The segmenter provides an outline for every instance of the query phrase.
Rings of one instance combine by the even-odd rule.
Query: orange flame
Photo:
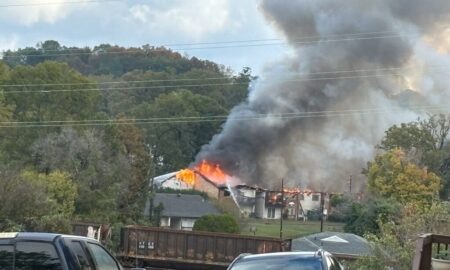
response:
[[[220,167],[220,165],[211,163],[205,160],[204,159],[201,163],[195,166],[191,169],[185,169],[181,170],[176,174],[176,178],[192,186],[194,186],[196,182],[196,172],[197,172],[209,179],[217,184],[225,184],[227,179],[227,174],[224,173]]]
[[[284,193],[291,194],[306,194],[308,195],[315,192],[311,191],[313,190],[308,189],[292,188],[284,188]]]
[[[213,164],[205,160],[203,160],[200,164],[195,167],[195,169],[201,173],[203,175],[212,181],[219,184],[225,184],[227,179],[227,174],[224,173],[221,168],[219,164]]]
[[[192,186],[194,186],[196,177],[194,171],[189,169],[182,169],[184,170],[180,170],[176,175],[176,178]]]

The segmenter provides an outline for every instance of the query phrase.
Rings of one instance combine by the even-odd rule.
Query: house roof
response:
[[[314,234],[308,236],[295,239],[292,240],[292,251],[316,251],[319,247],[331,253],[336,254],[345,254],[357,256],[363,256],[371,254],[372,250],[370,243],[365,239],[357,235],[349,233],[333,232],[324,232],[320,233]]]
[[[154,177],[153,182],[154,184],[159,186],[166,181],[172,178],[176,178],[175,177],[178,172],[177,170],[177,172],[173,172],[162,175],[160,175],[156,177]]]
[[[199,195],[178,194],[156,193],[154,200],[154,206],[158,206],[161,202],[163,206],[162,216],[169,217],[181,217],[198,218],[205,215],[214,214],[218,214],[219,212],[210,202]]]
[[[165,182],[168,180],[173,179],[177,179],[176,176],[179,171],[175,171],[177,172],[173,172],[158,176],[153,179],[154,184],[158,186],[160,186]],[[219,184],[213,181],[197,170],[193,170],[194,173],[199,176],[205,181],[209,183],[218,188],[225,187],[225,185]]]

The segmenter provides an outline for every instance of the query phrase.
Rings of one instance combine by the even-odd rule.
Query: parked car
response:
[[[343,266],[339,263],[333,255],[328,252],[321,250],[314,252],[284,252],[260,254],[255,255],[249,254],[243,254],[239,256],[232,262],[228,268],[228,270],[301,270],[344,270]]]
[[[119,262],[96,240],[84,237],[58,234],[44,233],[0,233],[0,269],[5,270],[28,269],[65,270],[77,269],[86,270],[124,270]]]

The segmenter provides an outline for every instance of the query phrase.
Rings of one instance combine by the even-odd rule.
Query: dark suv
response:
[[[228,270],[303,270],[342,270],[344,269],[341,264],[337,261],[333,255],[328,252],[321,250],[314,252],[284,252],[260,254],[257,255],[243,254],[237,257],[228,268]]]
[[[0,269],[5,270],[35,270],[39,269],[54,270],[121,270],[123,269],[115,258],[96,240],[84,237],[57,234],[43,233],[0,233]]]

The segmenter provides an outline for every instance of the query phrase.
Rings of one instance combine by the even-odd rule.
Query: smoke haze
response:
[[[375,145],[379,143],[386,129],[395,124],[412,121],[427,115],[422,106],[440,106],[448,100],[450,92],[448,75],[450,42],[445,34],[450,23],[450,0],[394,0],[261,0],[260,9],[267,21],[283,33],[293,50],[292,54],[268,66],[263,74],[251,87],[247,101],[233,109],[221,133],[216,135],[209,144],[204,146],[198,156],[197,161],[205,159],[220,163],[225,170],[240,178],[244,182],[269,188],[278,186],[281,178],[285,178],[290,186],[307,187],[329,191],[343,191],[351,174],[356,184],[363,184],[362,169],[375,153]],[[417,95],[405,89],[411,89],[423,96],[417,104],[406,97]],[[251,122],[241,120],[251,118]]]

